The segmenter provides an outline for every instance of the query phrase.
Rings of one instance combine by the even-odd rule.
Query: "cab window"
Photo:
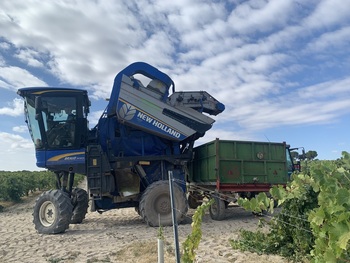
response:
[[[75,145],[75,133],[76,125],[75,121],[76,117],[76,97],[42,97],[43,111],[43,118],[47,140],[49,148],[62,148],[71,147]]]

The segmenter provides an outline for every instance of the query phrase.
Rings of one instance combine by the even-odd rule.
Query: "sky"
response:
[[[35,150],[24,120],[23,101],[16,93],[19,88],[37,86],[48,86],[87,89],[92,105],[89,117],[90,125],[94,126],[107,104],[115,75],[131,63],[138,61],[147,62],[167,74],[174,80],[177,91],[206,91],[226,106],[225,112],[214,117],[216,121],[210,131],[198,141],[197,145],[216,139],[281,142],[285,141],[293,147],[304,147],[306,151],[317,151],[319,159],[338,159],[343,151],[350,151],[350,0],[214,0],[210,1],[202,0],[125,0],[121,1],[103,0],[60,0],[52,1],[30,0],[1,0],[0,7],[0,170],[14,171],[21,170],[39,170],[35,165]]]

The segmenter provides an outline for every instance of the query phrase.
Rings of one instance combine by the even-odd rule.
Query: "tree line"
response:
[[[301,154],[295,151],[293,151],[292,150],[291,155],[294,160],[300,159],[298,160],[306,160],[310,161],[315,159],[318,155],[317,151],[311,150],[307,151],[309,152],[303,153]]]
[[[47,171],[27,171],[18,171],[14,172],[8,171],[0,171],[0,200],[5,201],[12,201],[17,202],[21,200],[21,197],[26,196],[33,192],[40,190],[47,190],[52,188],[56,188],[56,178],[54,173]],[[83,179],[83,175],[75,175],[75,185]]]

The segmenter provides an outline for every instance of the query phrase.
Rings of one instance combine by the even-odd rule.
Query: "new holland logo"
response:
[[[126,103],[120,108],[118,113],[120,118],[126,120],[130,121],[135,115],[136,113],[136,108],[133,106],[127,103]]]
[[[130,121],[134,118],[135,114],[137,119],[137,124],[141,126],[142,124],[143,129],[150,130],[153,132],[158,132],[162,131],[161,133],[165,133],[171,136],[176,138],[180,138],[182,134],[178,132],[178,131],[171,127],[169,127],[165,124],[152,116],[142,112],[135,107],[131,105],[128,103],[123,103],[123,104],[119,109],[118,114],[120,119],[122,119],[126,121]]]

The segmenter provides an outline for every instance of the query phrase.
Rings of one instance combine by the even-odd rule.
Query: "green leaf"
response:
[[[285,189],[281,186],[277,187],[274,187],[270,189],[270,194],[271,192],[272,197],[278,200],[281,200],[282,201],[287,194]]]
[[[327,211],[328,214],[339,214],[339,212],[341,212],[346,211],[344,206],[342,205],[338,205],[332,204]]]
[[[339,205],[348,204],[349,204],[350,200],[350,193],[348,189],[341,188],[343,189],[339,189],[336,195],[336,200]]]
[[[339,247],[342,249],[346,250],[350,239],[350,232],[347,232],[340,236],[338,243]]]
[[[258,202],[256,198],[252,198],[250,201],[250,206],[251,210],[257,212],[261,212]]]
[[[324,254],[324,261],[320,261],[323,262],[332,263],[336,263],[337,261],[336,257],[331,248],[328,248]]]
[[[323,209],[321,208],[319,208],[314,210],[310,213],[309,218],[311,221],[313,223],[319,226],[322,224],[323,224],[325,217],[325,213]]]
[[[349,233],[350,231],[349,227],[350,223],[346,222],[343,221],[339,223],[335,222],[330,223],[332,224],[323,228],[327,228],[328,230],[329,235],[328,236],[329,243],[332,244],[333,252],[337,255],[339,256],[341,254],[342,250],[343,249],[339,247],[339,242],[340,238],[345,234],[343,233]]]

